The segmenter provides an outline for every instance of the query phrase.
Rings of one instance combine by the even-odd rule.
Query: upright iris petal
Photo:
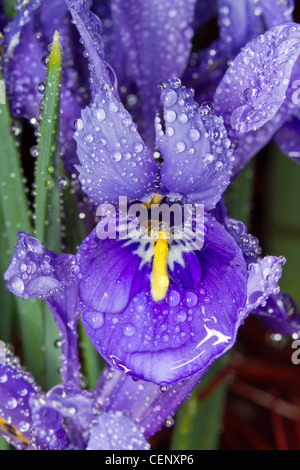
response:
[[[141,138],[129,114],[112,91],[108,88],[98,92],[92,106],[82,111],[81,119],[77,121],[77,131],[74,136],[77,143],[77,152],[81,165],[77,167],[79,171],[79,177],[84,191],[96,202],[118,202],[119,196],[126,196],[131,199],[146,197],[154,188],[154,182],[157,166],[154,159]]]
[[[161,152],[164,160],[161,171],[161,182],[172,192],[186,194],[192,201],[205,204],[207,210],[213,209],[228,185],[230,181],[233,160],[228,137],[222,118],[215,115],[209,103],[204,103],[199,109],[194,100],[193,90],[180,87],[180,81],[172,80],[161,93],[161,102],[164,108],[164,132],[158,117],[156,121],[156,146]]]

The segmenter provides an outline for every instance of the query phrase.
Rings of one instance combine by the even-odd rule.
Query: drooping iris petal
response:
[[[77,143],[77,152],[81,166],[78,166],[79,176],[83,191],[92,199],[98,203],[108,202],[117,204],[120,196],[125,196],[131,199],[142,199],[152,191],[157,167],[154,159],[142,140],[130,115],[115,96],[111,90],[104,89],[99,92],[91,106],[82,111],[81,119],[77,121],[77,131],[74,137]]]
[[[191,41],[193,34],[191,24],[193,19],[196,0],[166,0],[162,2],[158,0],[149,1],[145,0],[113,0],[112,5],[113,22],[118,26],[126,58],[127,73],[136,83],[140,99],[142,123],[141,131],[148,145],[153,145],[154,136],[152,124],[159,101],[157,86],[160,82],[175,76],[181,76],[186,66],[192,46]]]
[[[74,255],[58,254],[48,250],[36,239],[27,233],[19,231],[17,244],[10,265],[4,275],[5,280],[8,281],[7,287],[12,293],[25,299],[29,297],[37,297],[44,298],[52,312],[60,330],[61,338],[61,368],[63,381],[79,385],[79,363],[77,345],[77,324],[79,316],[77,288],[75,284],[72,269],[74,262]]]
[[[107,367],[104,371],[97,385],[97,392],[99,396],[99,401],[103,404],[103,408],[107,411],[125,411],[130,414],[131,418],[137,425],[143,429],[143,433],[146,439],[151,438],[164,425],[170,426],[173,422],[173,417],[176,411],[200,381],[206,371],[199,372],[186,379],[180,381],[169,385],[160,387],[150,382],[138,381],[133,381],[131,377],[127,376],[119,371]]]
[[[265,305],[257,308],[253,313],[259,317],[265,325],[273,331],[280,334],[287,336],[300,332],[300,315],[294,300],[286,293],[282,291],[275,295],[270,295]]]
[[[97,423],[92,429],[90,438],[86,450],[147,450],[151,447],[147,443],[142,433],[129,417],[123,415],[121,411],[113,412],[111,411],[106,413],[102,413],[99,417]]]
[[[79,249],[77,262],[80,268],[77,278],[83,324],[95,347],[111,365],[119,369],[139,378],[161,384],[174,382],[206,368],[212,361],[230,347],[235,340],[236,326],[239,321],[238,310],[244,307],[246,293],[247,269],[242,253],[232,238],[214,219],[207,217],[204,249],[181,257],[179,252],[170,262],[170,283],[166,298],[157,303],[153,300],[150,293],[151,258],[145,254],[146,244],[131,241],[122,247],[120,240],[97,240],[96,236],[87,238]],[[191,264],[189,268],[193,281],[187,282],[182,264],[187,261]],[[172,278],[173,271],[177,276],[176,283]],[[199,264],[201,268],[201,279],[199,275]],[[103,257],[100,251],[103,243]],[[104,282],[104,288],[100,287]]]
[[[226,124],[230,125],[237,133],[241,134],[257,129],[272,119],[284,101],[290,80],[294,65],[299,55],[300,35],[300,26],[293,23],[287,23],[276,27],[250,42],[232,62],[216,91],[214,101],[216,112],[224,116]]]
[[[207,210],[213,209],[228,185],[230,180],[232,165],[232,157],[230,148],[230,142],[227,136],[222,117],[217,117],[206,102],[199,109],[194,101],[193,91],[179,86],[179,82],[171,80],[161,94],[161,101],[164,107],[164,120],[165,130],[163,131],[159,119],[156,119],[156,131],[157,135],[156,144],[164,159],[161,171],[161,181],[170,192],[186,194],[192,201],[204,204]]]
[[[25,449],[30,447],[32,419],[31,407],[29,401],[32,396],[41,397],[41,392],[30,373],[21,368],[18,358],[14,357],[0,340],[0,432],[8,441],[18,449]],[[8,426],[3,423],[2,419],[6,421]],[[13,426],[10,429],[9,425]]]

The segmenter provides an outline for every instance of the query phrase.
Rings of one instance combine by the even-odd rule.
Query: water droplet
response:
[[[129,324],[125,325],[125,326],[123,330],[124,335],[129,337],[134,335],[136,333],[136,329],[133,325]]]
[[[40,82],[36,87],[36,90],[39,92],[37,93],[44,94],[46,87],[45,83],[44,82]]]
[[[96,117],[99,122],[103,122],[105,120],[106,116],[106,111],[102,108],[96,110]]]

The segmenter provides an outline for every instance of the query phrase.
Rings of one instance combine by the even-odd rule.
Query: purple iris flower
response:
[[[249,268],[239,240],[208,212],[215,208],[230,181],[233,163],[232,152],[222,116],[216,116],[208,104],[198,107],[194,100],[194,91],[181,86],[180,79],[174,78],[162,86],[161,99],[163,119],[157,115],[155,122],[156,138],[155,147],[164,160],[159,169],[151,152],[139,134],[130,115],[121,104],[114,83],[110,81],[111,74],[99,52],[99,23],[96,17],[86,14],[86,7],[80,2],[70,2],[69,7],[79,30],[88,56],[94,95],[93,103],[82,112],[81,118],[77,121],[75,137],[80,164],[78,168],[82,188],[96,204],[107,203],[116,204],[120,196],[126,196],[131,203],[138,201],[149,203],[149,194],[158,193],[153,200],[170,203],[175,201],[181,206],[186,201],[204,205],[204,227],[198,236],[204,244],[196,249],[184,239],[180,244],[174,238],[166,241],[165,230],[158,230],[158,237],[144,232],[145,237],[134,239],[100,239],[96,228],[82,243],[70,267],[64,265],[71,260],[65,255],[51,255],[56,259],[51,269],[57,274],[49,281],[37,259],[35,273],[23,275],[18,257],[20,246],[27,243],[27,236],[21,233],[16,251],[5,277],[12,292],[24,298],[32,296],[51,296],[57,289],[65,288],[66,278],[78,292],[78,304],[83,324],[95,347],[112,366],[135,377],[162,385],[172,383],[207,369],[210,364],[234,344],[238,328],[250,312],[266,301],[271,294],[277,293],[282,260],[276,257],[254,258]],[[256,126],[263,125],[278,108],[283,100],[296,54],[292,49],[286,52],[287,39],[297,39],[298,29],[294,24],[276,28],[256,41],[252,47],[256,47],[260,60],[272,52],[273,57],[262,64],[265,80],[261,88],[251,101],[245,103],[239,92],[249,87],[259,71],[253,56],[245,60],[246,50],[237,57],[239,71],[233,66],[226,77],[223,102],[217,92],[216,108],[220,113],[235,120],[237,130],[244,132]],[[279,73],[284,83],[275,83],[274,75]],[[60,277],[64,271],[69,273],[62,282]],[[265,105],[265,112],[259,112],[259,105]],[[124,219],[121,223],[128,227],[130,220]],[[27,256],[35,257],[35,250]]]

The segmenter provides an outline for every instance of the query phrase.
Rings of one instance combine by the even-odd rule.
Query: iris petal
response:
[[[225,122],[235,129],[237,133],[241,134],[257,129],[274,117],[285,99],[293,68],[299,55],[300,33],[300,26],[294,23],[288,23],[276,27],[250,42],[232,62],[216,91],[214,101],[216,111],[226,117]]]
[[[172,383],[207,367],[213,359],[224,352],[235,340],[236,325],[239,321],[238,311],[244,306],[246,293],[247,271],[243,255],[232,238],[215,220],[208,217],[204,249],[194,253],[195,260],[194,265],[196,270],[198,262],[201,267],[201,280],[195,277],[193,286],[186,283],[186,277],[182,275],[183,269],[178,273],[176,281],[171,280],[166,298],[159,302],[154,302],[150,293],[150,278],[151,266],[144,264],[144,271],[130,268],[138,265],[137,255],[120,248],[117,241],[112,240],[105,242],[109,252],[104,247],[103,258],[99,246],[90,241],[90,252],[87,257],[87,248],[81,251],[86,253],[84,264],[81,268],[81,275],[78,279],[83,324],[95,347],[109,363],[119,369],[137,377],[157,383]],[[103,306],[102,301],[103,294],[101,286],[102,281],[107,293],[123,300],[122,306],[119,299],[118,309],[111,311],[102,307],[110,307],[109,301]],[[88,290],[84,284],[86,278],[90,274],[98,288]],[[115,272],[115,265],[117,271],[120,266],[128,266],[128,271],[122,280],[123,271],[117,276]],[[98,303],[94,299],[100,298],[100,310],[95,309]],[[110,280],[108,275],[110,271],[115,273]],[[118,261],[117,255],[124,258]],[[195,270],[190,263],[190,270]],[[91,305],[93,310],[89,311]]]
[[[143,199],[153,188],[154,181],[157,167],[153,157],[145,145],[136,128],[129,113],[125,110],[123,106],[110,90],[101,90],[95,98],[93,105],[82,111],[81,119],[77,121],[77,131],[74,136],[77,143],[77,151],[81,166],[78,167],[82,188],[90,198],[99,203],[106,202],[117,203],[120,196],[126,196],[130,199]]]
[[[194,101],[193,90],[178,87],[177,82],[171,80],[162,92],[161,101],[164,107],[164,117],[165,131],[163,131],[159,119],[156,120],[156,144],[164,159],[161,171],[161,181],[170,192],[186,194],[191,200],[205,205],[206,210],[213,209],[220,199],[223,192],[229,184],[232,166],[232,156],[229,148],[230,144],[224,125],[222,117],[214,115],[209,104],[205,103],[198,109]]]
[[[0,416],[18,430],[26,439],[30,441],[31,435],[31,426],[32,418],[30,401],[30,397],[34,396],[41,397],[41,391],[30,374],[21,368],[18,358],[14,357],[4,346],[4,342],[0,342]],[[0,434],[5,436],[13,445],[19,449],[23,449],[29,447],[28,443],[21,438],[15,433],[7,433],[1,422],[0,430]]]
[[[147,443],[142,433],[130,418],[124,415],[119,411],[115,412],[109,411],[111,412],[103,413],[99,416],[97,424],[93,427],[91,433],[87,448],[87,450],[148,450],[150,446]]]

